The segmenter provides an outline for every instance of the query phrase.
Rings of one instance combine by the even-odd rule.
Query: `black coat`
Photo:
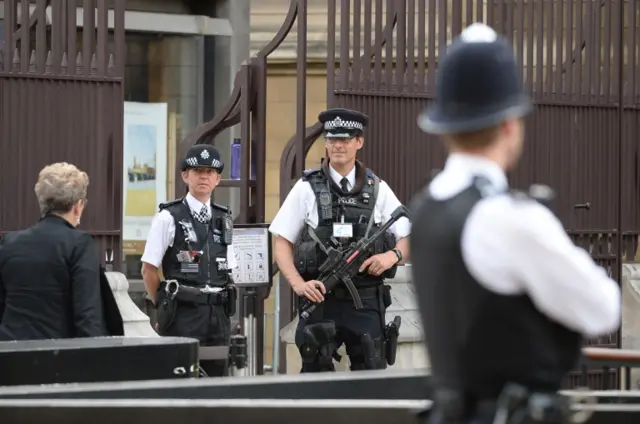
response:
[[[0,340],[18,340],[105,336],[122,334],[122,320],[100,263],[94,239],[87,233],[75,228],[62,218],[55,216],[46,216],[32,227],[6,235],[0,245]],[[114,316],[114,306],[118,316]]]

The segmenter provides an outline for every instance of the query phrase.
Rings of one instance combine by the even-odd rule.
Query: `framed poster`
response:
[[[240,287],[272,285],[272,237],[268,230],[269,224],[235,224],[233,231],[233,247],[236,260],[238,267],[233,270],[233,275],[234,283]]]
[[[153,217],[157,213],[159,204],[166,201],[167,197],[166,187],[167,173],[167,128],[168,112],[166,103],[147,103],[125,102],[124,107],[123,188],[123,242],[142,241],[143,246],[148,234]]]

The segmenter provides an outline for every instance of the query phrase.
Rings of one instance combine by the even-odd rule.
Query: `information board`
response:
[[[263,285],[267,285],[271,284],[272,259],[271,250],[271,235],[268,231],[268,224],[247,224],[234,226],[233,239],[233,248],[237,266],[232,272],[234,281],[238,286]]]

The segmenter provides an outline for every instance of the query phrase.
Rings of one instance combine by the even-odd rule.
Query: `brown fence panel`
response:
[[[71,162],[87,172],[90,178],[89,202],[80,227],[94,235],[101,251],[113,256],[116,267],[121,263],[123,104],[124,44],[124,0],[116,0],[109,3],[104,0],[38,0],[34,3],[16,0],[4,0],[5,27],[4,44],[0,50],[0,162],[0,234],[28,227],[38,220],[39,212],[33,189],[40,169],[47,164],[60,161]],[[113,12],[114,30],[109,34],[108,13]],[[78,16],[83,21],[82,32],[75,27]]]
[[[361,2],[341,1],[337,16],[329,14],[329,31],[339,23],[340,31],[336,59],[329,57],[330,83],[334,90],[331,106],[343,106],[361,110],[372,117],[361,158],[394,188],[402,201],[408,202],[434,170],[442,168],[445,156],[442,144],[437,138],[421,133],[416,124],[416,116],[434,97],[438,57],[455,36],[472,22],[485,22],[510,39],[522,71],[522,76],[535,101],[535,113],[527,119],[526,146],[520,166],[509,177],[512,188],[525,188],[534,183],[548,184],[556,190],[555,211],[576,243],[586,249],[614,278],[619,279],[622,260],[635,256],[639,231],[638,218],[638,118],[639,91],[636,77],[638,66],[638,0],[585,1],[581,0],[463,0],[456,1],[409,0]],[[588,343],[616,348],[621,340],[618,333]]]
[[[582,231],[596,232],[617,243],[617,232],[622,221],[626,232],[638,233],[638,200],[626,201],[624,210],[619,207],[624,197],[632,198],[637,184],[637,148],[634,142],[638,134],[637,86],[633,69],[637,69],[637,1],[522,0],[446,1],[424,0],[391,2],[376,0],[367,12],[357,1],[342,1],[338,17],[329,16],[330,26],[340,21],[339,65],[332,82],[334,89],[333,104],[361,109],[373,119],[361,157],[395,188],[402,201],[408,201],[434,169],[443,167],[444,151],[440,141],[421,132],[416,125],[416,116],[433,99],[438,58],[447,44],[469,24],[479,21],[486,22],[511,39],[517,57],[522,66],[522,76],[535,101],[536,111],[527,121],[527,142],[521,165],[510,177],[512,187],[524,188],[533,183],[549,184],[557,191],[556,212],[567,228],[578,237]],[[384,31],[384,24],[394,25],[393,31]],[[612,273],[617,276],[617,267],[613,265]]]

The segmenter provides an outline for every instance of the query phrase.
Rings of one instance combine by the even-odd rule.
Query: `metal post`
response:
[[[257,320],[255,315],[256,309],[257,294],[255,289],[248,289],[244,294],[243,322],[244,332],[246,337],[247,353],[247,371],[246,375],[252,376],[257,375],[257,356],[258,352],[257,339]]]
[[[272,369],[272,373],[276,376],[279,372],[279,364],[280,342],[279,334],[280,328],[280,283],[280,279],[278,275],[275,287],[274,310],[273,317],[274,315],[273,324],[273,342]]]

